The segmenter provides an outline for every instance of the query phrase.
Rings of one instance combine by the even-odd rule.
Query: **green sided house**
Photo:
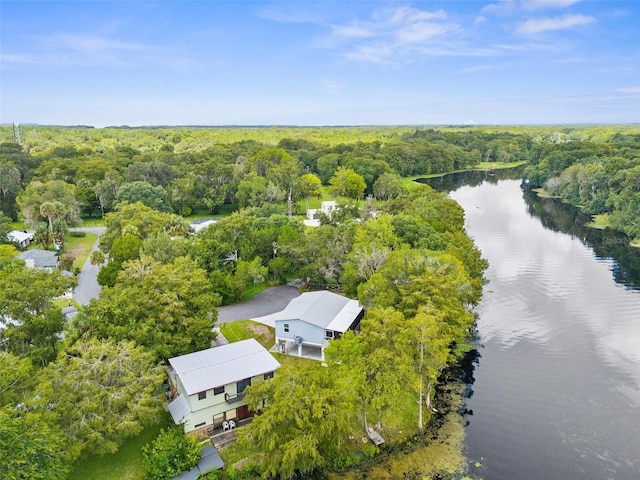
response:
[[[254,339],[249,339],[169,359],[170,367],[168,373],[171,400],[168,409],[175,423],[184,425],[185,433],[204,427],[222,428],[248,418],[252,415],[244,398],[244,391],[247,386],[272,378],[275,371],[280,365],[271,354]]]

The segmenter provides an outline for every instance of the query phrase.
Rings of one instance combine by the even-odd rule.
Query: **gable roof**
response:
[[[201,219],[196,219],[191,222],[190,225],[193,229],[196,234],[205,228],[213,224],[218,222],[220,220],[217,218],[199,218]]]
[[[341,332],[345,332],[362,311],[363,309],[357,301],[328,291],[318,291],[316,292],[307,292],[293,299],[282,312],[278,315],[277,321],[293,320],[298,319],[321,328]]]
[[[14,242],[20,243],[26,240],[32,240],[34,236],[34,234],[33,233],[29,233],[25,231],[11,230],[7,235],[9,241]]]
[[[271,354],[254,339],[250,339],[228,344],[169,359],[170,364],[176,373],[186,391],[187,395],[191,395],[258,375],[267,373],[275,370],[281,366]]]
[[[16,257],[26,261],[29,260],[33,260],[34,266],[37,268],[56,268],[58,264],[58,258],[56,252],[44,250],[34,249],[33,250],[29,250],[19,253]]]

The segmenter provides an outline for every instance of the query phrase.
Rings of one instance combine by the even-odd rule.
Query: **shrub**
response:
[[[70,231],[69,233],[71,237],[76,237],[80,238],[82,237],[86,237],[86,232],[82,231]]]
[[[145,469],[145,479],[162,480],[168,480],[194,467],[200,457],[200,448],[194,439],[183,434],[179,427],[163,429],[153,442],[143,447],[143,462]]]

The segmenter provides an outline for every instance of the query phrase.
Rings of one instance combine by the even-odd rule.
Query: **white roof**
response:
[[[343,333],[346,332],[363,309],[357,300],[349,300],[328,325],[326,329]]]
[[[191,395],[258,375],[267,373],[275,370],[281,366],[271,354],[254,339],[250,339],[228,344],[169,359],[170,366],[172,366],[186,391],[187,395]]]
[[[215,223],[217,223],[218,219],[200,219],[192,222],[190,225],[196,233],[200,232],[200,231],[209,226]]]
[[[191,411],[189,404],[185,396],[181,395],[176,398],[168,405],[168,409],[176,425],[180,424],[184,419]]]
[[[8,239],[13,242],[17,242],[19,243],[24,241],[33,239],[34,234],[23,231],[21,231],[13,230],[7,234]]]
[[[298,319],[319,327],[343,333],[348,330],[354,321],[363,310],[358,301],[327,291],[318,291],[316,292],[307,292],[293,299],[282,312],[279,313],[276,321],[285,321]]]

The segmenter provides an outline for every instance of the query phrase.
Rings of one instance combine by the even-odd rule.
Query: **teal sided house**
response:
[[[276,349],[283,353],[289,353],[324,360],[324,350],[330,340],[339,338],[345,331],[357,329],[364,314],[362,306],[355,300],[327,291],[317,291],[304,293],[290,302],[285,309],[276,316],[275,321]]]
[[[170,367],[168,373],[170,390],[172,399],[167,407],[175,423],[184,425],[185,432],[205,427],[220,428],[226,422],[243,420],[251,416],[244,394],[245,388],[250,385],[267,380],[273,376],[275,371],[280,365],[269,352],[254,339],[249,339],[169,359]]]

